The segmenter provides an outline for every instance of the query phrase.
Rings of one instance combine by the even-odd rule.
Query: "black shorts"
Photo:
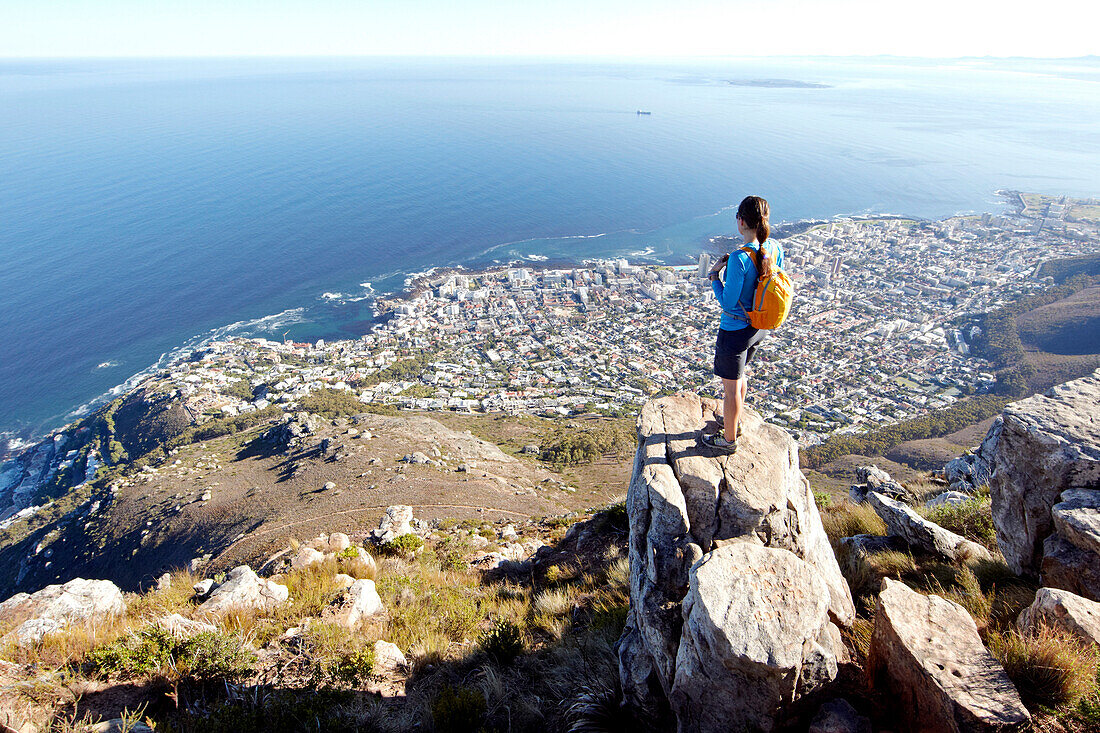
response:
[[[757,345],[765,338],[768,332],[748,326],[742,329],[730,331],[719,329],[717,339],[714,361],[714,374],[722,378],[734,380],[739,379],[743,376],[745,366],[751,361]]]

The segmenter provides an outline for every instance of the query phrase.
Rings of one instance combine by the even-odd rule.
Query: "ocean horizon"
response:
[[[412,275],[437,267],[481,268],[513,262],[571,262],[616,257],[671,264],[689,263],[714,237],[733,231],[731,207],[750,192],[768,197],[777,223],[883,213],[931,219],[1001,209],[1001,188],[1085,197],[1100,196],[1100,58],[928,60],[863,58],[605,62],[400,59],[0,60],[0,177],[0,337],[6,345],[0,368],[0,436],[11,448],[67,423],[151,369],[210,338],[234,335],[305,341],[358,337],[374,324],[373,297],[400,291]]]

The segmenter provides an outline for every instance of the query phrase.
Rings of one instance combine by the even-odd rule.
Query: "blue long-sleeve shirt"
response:
[[[725,280],[713,280],[712,285],[716,297],[723,311],[720,323],[720,329],[730,331],[746,328],[749,324],[745,312],[751,309],[758,275],[755,259],[758,255],[750,255],[739,248],[730,254],[726,267]],[[782,248],[776,243],[769,241],[763,245],[775,259],[774,265],[784,267],[784,256]],[[758,251],[759,245],[744,245]]]

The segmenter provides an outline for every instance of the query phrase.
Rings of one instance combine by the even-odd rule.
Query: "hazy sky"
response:
[[[1095,0],[999,0],[540,0],[133,0],[0,0],[0,56],[424,55],[610,55],[614,56],[757,55],[1076,56],[1100,53]]]

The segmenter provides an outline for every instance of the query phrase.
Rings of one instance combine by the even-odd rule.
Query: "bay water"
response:
[[[13,447],[69,420],[121,388],[130,378],[213,336],[231,334],[307,340],[357,337],[371,328],[373,295],[400,289],[411,274],[435,267],[620,257],[675,264],[690,262],[714,235],[732,233],[732,207],[749,193],[767,197],[776,222],[880,212],[931,218],[1000,208],[999,188],[1090,197],[1100,196],[1100,58],[1070,60],[838,58],[643,60],[515,60],[382,58],[145,60],[0,60],[0,435]]]

